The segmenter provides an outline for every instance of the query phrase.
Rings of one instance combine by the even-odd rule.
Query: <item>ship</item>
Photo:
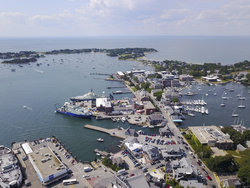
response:
[[[0,172],[0,187],[4,187],[8,188],[13,187],[20,187],[22,184],[22,180],[23,178],[21,170],[19,164],[18,166],[18,161],[17,159],[10,149],[3,146],[0,146],[0,167],[1,165]]]
[[[91,101],[89,100],[93,101],[96,101],[96,98],[104,98],[105,96],[104,97],[104,93],[103,91],[103,95],[97,95],[91,88],[90,91],[87,93],[86,94],[74,97],[70,97],[70,100],[73,101],[77,102],[86,101]],[[112,100],[113,100],[113,97],[110,93],[108,97],[109,98]]]
[[[82,107],[79,105],[68,102],[64,102],[66,103],[61,107],[59,107],[59,103],[55,104],[56,112],[67,115],[75,117],[77,117],[89,119],[92,117],[92,113],[86,110]]]

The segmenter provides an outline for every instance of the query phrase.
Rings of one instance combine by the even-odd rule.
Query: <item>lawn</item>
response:
[[[227,153],[231,155],[240,156],[240,154],[235,150],[226,150]]]

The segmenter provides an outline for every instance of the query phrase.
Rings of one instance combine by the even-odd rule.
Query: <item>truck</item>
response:
[[[125,174],[126,173],[126,169],[120,169],[122,170],[118,170],[117,173],[119,175]]]

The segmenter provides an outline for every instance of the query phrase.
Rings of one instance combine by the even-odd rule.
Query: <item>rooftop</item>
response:
[[[43,177],[45,177],[58,171],[57,168],[60,167],[61,162],[58,159],[51,150],[50,148],[46,147],[43,148],[35,151],[29,154],[32,158],[34,162],[38,168]]]
[[[199,140],[202,143],[200,144],[217,143],[225,143],[225,142],[229,143],[233,143],[233,141],[231,140],[229,135],[223,133],[220,129],[213,125],[211,126],[202,126],[188,127]]]

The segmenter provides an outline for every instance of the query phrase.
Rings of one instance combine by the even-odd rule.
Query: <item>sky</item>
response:
[[[0,37],[15,36],[21,37],[34,36],[250,36],[250,0],[0,0]]]

